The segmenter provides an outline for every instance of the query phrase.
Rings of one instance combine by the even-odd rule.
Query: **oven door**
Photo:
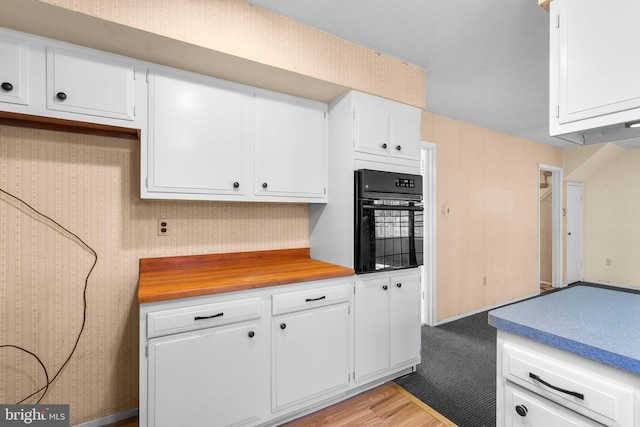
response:
[[[403,200],[361,199],[357,202],[355,232],[355,254],[354,261],[356,273],[363,273],[392,270],[416,267],[423,264],[423,202]]]

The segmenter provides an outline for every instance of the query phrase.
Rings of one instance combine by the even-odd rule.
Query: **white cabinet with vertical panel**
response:
[[[387,274],[376,273],[375,277],[357,276],[354,308],[355,322],[355,380],[359,383],[380,377],[395,370],[418,364],[421,360],[420,311],[420,279],[419,272],[412,271],[404,273],[398,272]]]
[[[272,409],[278,411],[346,389],[350,383],[349,367],[350,317],[350,295],[351,287],[349,282],[328,287],[315,288],[273,295],[272,341]]]
[[[389,162],[399,159],[419,160],[420,154],[420,127],[421,119],[419,109],[393,101],[353,91],[350,96],[352,96],[354,120],[354,146],[356,157],[370,155],[386,157]]]
[[[52,110],[98,116],[133,121],[135,116],[134,105],[134,91],[135,69],[134,62],[70,50],[47,46],[47,108]]]
[[[325,197],[326,145],[327,122],[326,118],[327,108],[326,104],[271,92],[257,91],[255,97],[255,194],[259,197],[271,196],[302,197],[321,200]]]
[[[0,34],[0,62],[0,102],[24,105],[29,105],[29,44],[27,40]]]
[[[246,87],[215,79],[198,76],[155,71],[149,71],[149,136],[147,189],[152,193],[172,193],[178,195],[187,193],[220,195],[237,198],[251,193],[252,187],[248,171],[249,163],[248,155],[252,132],[252,95]]]

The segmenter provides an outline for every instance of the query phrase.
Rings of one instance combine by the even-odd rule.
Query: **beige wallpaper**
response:
[[[538,164],[542,163],[554,166],[562,166],[562,154],[561,150],[429,113],[423,113],[422,128],[423,140],[436,143],[437,166],[437,318],[442,320],[536,293],[538,289]]]
[[[640,188],[637,184],[640,179],[638,164],[640,164],[640,148],[626,149],[611,143],[574,148],[564,151],[565,168],[569,167],[575,172],[569,175],[570,179],[583,183],[584,211],[583,235],[584,255],[584,279],[632,287],[640,287],[640,270],[637,266],[640,255],[640,226],[638,226],[638,215],[640,211]],[[606,264],[607,259],[611,259],[611,265]]]
[[[419,107],[425,108],[425,71],[419,67],[400,61],[259,7],[251,5],[241,0],[64,0],[38,0],[44,3],[67,9],[133,28],[260,63],[272,66]],[[158,47],[139,46],[140,54],[153,54]]]
[[[37,214],[12,197],[0,193],[0,343],[21,346],[38,355],[48,370],[51,378],[69,355],[82,323],[84,282],[94,260],[93,255],[70,232],[75,234],[97,253],[97,263],[87,283],[87,322],[76,352],[51,388],[43,403],[71,403],[72,425],[138,407],[138,307],[136,299],[139,257],[147,257],[302,247],[308,247],[307,205],[297,204],[143,201],[139,199],[139,143],[130,140],[0,126],[0,189],[20,198],[42,214]],[[34,358],[12,348],[0,349],[0,402],[18,402],[45,384],[44,373]],[[167,218],[173,223],[171,236],[157,237],[156,218]],[[54,221],[68,229],[64,232]]]

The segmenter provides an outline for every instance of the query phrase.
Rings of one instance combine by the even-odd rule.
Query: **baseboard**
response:
[[[138,408],[133,409],[98,419],[75,425],[74,427],[99,427],[115,423],[120,421],[138,416]]]
[[[433,326],[437,326],[457,320],[485,311],[511,304],[531,298],[539,295],[539,292],[526,296],[507,301],[490,306],[488,306],[472,311],[440,320],[436,322]]]
[[[640,291],[640,287],[628,285],[621,284],[612,282],[596,280],[586,279],[586,278],[581,281],[581,282],[587,284],[591,283],[594,284],[614,287],[618,288],[625,289]]]

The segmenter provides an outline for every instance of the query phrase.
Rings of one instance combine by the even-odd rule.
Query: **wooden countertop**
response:
[[[353,269],[311,259],[309,248],[293,249],[186,256],[140,259],[140,269],[138,295],[138,303],[144,303],[250,289],[324,279],[349,276],[355,274]]]

